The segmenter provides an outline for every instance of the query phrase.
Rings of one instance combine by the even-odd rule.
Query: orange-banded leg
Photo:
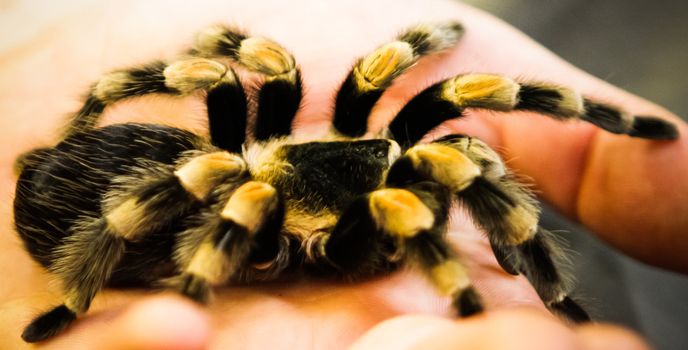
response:
[[[283,204],[276,189],[265,183],[249,180],[234,191],[227,201],[206,208],[195,220],[198,224],[181,233],[175,248],[175,260],[180,269],[180,274],[163,282],[196,302],[206,303],[210,295],[210,287],[224,284],[239,271],[249,268],[253,265],[267,265],[276,258],[279,251],[279,234],[283,221],[284,211]]]
[[[414,146],[391,167],[386,183],[390,186],[405,186],[423,181],[434,181],[448,188],[465,207],[474,221],[487,235],[498,262],[508,272],[513,274],[524,273],[529,279],[542,299],[551,309],[566,312],[571,319],[581,321],[589,319],[583,310],[568,297],[571,281],[561,270],[567,260],[564,253],[559,249],[553,236],[539,226],[539,207],[531,192],[517,181],[504,165],[500,157],[483,142],[474,138],[457,135],[450,135],[430,144]]]
[[[286,136],[290,134],[292,121],[300,105],[302,97],[302,83],[300,71],[293,56],[279,44],[272,40],[262,37],[250,37],[238,30],[220,25],[216,25],[207,28],[198,33],[195,45],[191,52],[192,54],[205,57],[227,57],[250,71],[260,73],[266,77],[258,91],[256,118],[253,133],[257,140],[264,141],[274,137]]]
[[[238,181],[246,176],[246,165],[240,157],[226,152],[201,153],[181,163],[176,169],[172,166],[148,161],[138,169],[132,169],[135,174],[117,178],[106,196],[101,217],[83,218],[72,227],[73,233],[55,250],[55,261],[50,267],[50,271],[59,277],[63,283],[64,303],[38,316],[27,326],[22,335],[26,342],[38,342],[56,334],[69,325],[78,315],[87,311],[94,296],[106,284],[124,253],[126,242],[135,242],[205,204],[214,188],[223,183]]]
[[[84,105],[74,116],[66,131],[65,138],[84,130],[96,127],[100,117],[106,107],[124,99],[151,94],[162,94],[176,96],[186,96],[200,90],[206,91],[210,134],[212,143],[220,148],[234,152],[240,152],[245,136],[247,105],[246,95],[238,78],[232,69],[217,61],[199,57],[187,57],[170,61],[154,61],[143,65],[113,71],[104,75],[90,88]]]
[[[390,269],[392,265],[402,262],[418,267],[441,294],[451,297],[460,315],[467,316],[482,310],[482,304],[478,295],[471,285],[467,271],[450,245],[445,238],[451,196],[442,185],[431,182],[419,182],[403,188],[387,188],[372,192],[358,199],[344,212],[324,246],[325,258],[340,271],[349,276],[360,276]]]
[[[454,46],[463,34],[463,28],[458,22],[446,22],[442,23],[420,25],[409,28],[397,36],[395,40],[381,46],[363,58],[359,59],[342,84],[337,94],[333,122],[334,131],[341,135],[349,137],[359,137],[366,133],[368,117],[373,107],[387,88],[392,84],[393,80],[415,64],[421,57],[448,49]]]
[[[676,126],[669,122],[655,117],[645,116],[634,116],[617,107],[592,101],[574,90],[548,83],[532,82],[520,83],[503,76],[487,74],[466,74],[445,80],[429,87],[416,96],[402,108],[389,126],[389,132],[402,147],[409,147],[417,142],[432,129],[448,119],[460,117],[465,108],[478,108],[504,112],[520,110],[534,111],[561,120],[584,120],[612,133],[621,134],[650,139],[674,139],[679,136]]]

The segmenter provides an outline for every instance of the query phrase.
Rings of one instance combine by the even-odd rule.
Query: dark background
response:
[[[488,11],[510,23],[568,61],[588,72],[611,83],[664,106],[685,119],[688,115],[688,2],[675,0],[633,1],[624,0],[586,1],[563,0],[553,1],[531,0],[466,0],[465,2]],[[588,307],[597,319],[624,324],[644,334],[655,347],[662,350],[688,350],[688,277],[648,266],[621,255],[598,240],[584,229],[558,216],[551,210],[546,210],[544,226],[554,230],[565,230],[561,233],[569,240],[576,275],[579,281],[575,295],[587,301]]]

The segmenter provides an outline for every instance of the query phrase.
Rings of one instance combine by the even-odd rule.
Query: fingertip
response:
[[[617,326],[602,324],[590,324],[577,327],[576,332],[581,344],[581,349],[592,350],[614,349],[625,350],[651,350],[650,346],[637,334],[629,330]]]
[[[454,323],[450,320],[439,317],[427,315],[405,315],[386,320],[380,323],[368,331],[351,346],[349,350],[390,349],[398,350],[405,349],[411,349],[435,333],[446,329],[449,330],[455,327]]]
[[[181,350],[192,350],[205,348],[209,342],[210,334],[210,328],[208,316],[198,306],[187,300],[177,296],[165,295],[150,298],[133,304],[121,315],[114,321],[106,336],[101,339],[101,349],[142,349],[153,350],[158,349]]]
[[[572,349],[575,342],[574,333],[554,318],[548,316],[537,309],[524,307],[485,313],[457,320],[423,315],[410,315],[397,317],[380,323],[358,339],[351,348],[355,350],[382,349],[402,350],[417,349],[454,349],[458,348],[475,349],[499,349],[503,348],[524,349]]]
[[[516,307],[486,313],[484,318],[468,319],[469,323],[464,325],[472,327],[465,332],[468,336],[463,339],[456,339],[457,344],[462,344],[465,348],[480,349],[501,349],[505,348],[516,349],[572,349],[575,342],[574,334],[564,325],[551,315],[533,307]],[[449,339],[450,334],[444,335]]]

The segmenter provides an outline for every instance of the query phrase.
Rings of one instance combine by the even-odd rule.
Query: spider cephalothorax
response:
[[[499,75],[467,74],[447,79],[427,88],[407,103],[378,138],[364,139],[371,109],[391,82],[423,56],[453,47],[463,32],[458,23],[414,26],[356,63],[337,93],[331,133],[323,139],[297,142],[291,135],[291,123],[302,99],[301,74],[292,56],[278,44],[266,38],[250,37],[224,26],[213,26],[199,33],[195,47],[177,60],[154,62],[105,74],[90,90],[85,103],[74,117],[63,140],[54,147],[34,150],[22,157],[15,201],[15,226],[31,256],[63,281],[64,303],[37,317],[22,334],[27,342],[39,341],[54,335],[87,310],[95,294],[104,286],[155,285],[171,288],[199,302],[207,301],[211,287],[231,282],[275,279],[288,271],[332,274],[349,279],[387,271],[401,263],[413,263],[442,294],[450,296],[461,316],[481,311],[482,305],[459,258],[445,238],[450,205],[457,199],[468,211],[477,225],[485,231],[500,265],[511,274],[525,273],[549,308],[581,321],[589,317],[568,295],[569,284],[558,268],[562,255],[550,233],[538,226],[539,208],[531,193],[507,170],[499,155],[478,139],[462,135],[449,135],[425,144],[418,143],[425,134],[445,120],[460,116],[465,107],[500,111],[531,110],[559,119],[582,119],[619,134],[658,139],[677,138],[675,126],[654,117],[634,117],[614,107],[590,101],[571,89],[546,83],[521,83]],[[152,93],[188,95],[200,89],[207,93],[209,138],[178,128],[152,124],[120,124],[96,128],[99,117],[106,107],[126,98]],[[231,65],[266,76],[257,92],[255,114],[249,118],[247,96]]]

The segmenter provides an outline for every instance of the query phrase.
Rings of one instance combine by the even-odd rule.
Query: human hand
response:
[[[527,309],[510,309],[497,311],[457,322],[442,318],[424,315],[402,316],[382,322],[369,331],[352,345],[351,350],[386,349],[394,350],[411,349],[528,349],[566,349],[595,350],[610,349],[643,350],[648,348],[644,341],[634,334],[621,328],[602,324],[588,324],[572,328],[568,328],[550,317]]]
[[[49,141],[62,122],[61,116],[77,109],[75,98],[105,70],[176,53],[195,30],[213,22],[238,23],[254,33],[271,37],[292,51],[302,67],[307,88],[304,106],[296,121],[302,132],[327,127],[332,94],[355,59],[392,37],[397,31],[413,23],[452,18],[459,18],[469,30],[457,49],[450,53],[424,60],[386,94],[372,116],[372,129],[386,123],[404,102],[428,84],[462,72],[493,72],[561,83],[626,107],[631,112],[673,118],[668,112],[583,74],[495,19],[464,6],[447,2],[409,2],[402,8],[394,2],[325,4],[316,1],[297,3],[264,2],[251,4],[212,2],[205,4],[115,4],[103,6],[76,22],[66,24],[6,58],[2,68],[4,97],[0,110],[9,117],[0,122],[6,134],[3,157],[6,198],[10,198],[14,182],[10,164],[18,153]],[[629,254],[662,266],[688,272],[688,260],[678,252],[686,251],[686,241],[677,239],[687,225],[684,217],[669,214],[686,210],[685,163],[686,141],[652,142],[607,134],[583,123],[564,125],[536,115],[504,116],[473,112],[463,120],[446,123],[446,129],[478,136],[500,150],[518,172],[533,178],[543,198],[573,219],[577,219]],[[125,328],[132,324],[143,329],[164,349],[183,328],[187,339],[213,328],[212,345],[333,348],[352,343],[362,333],[384,319],[406,313],[448,314],[448,301],[440,298],[415,273],[400,272],[388,277],[353,285],[313,281],[250,287],[222,288],[210,308],[212,324],[206,326],[201,315],[166,319],[181,328],[156,328],[160,323],[125,316],[161,299],[131,305],[142,293],[108,291],[97,298],[91,312],[58,338],[42,345],[48,348],[73,347],[95,348],[104,342],[116,348],[118,341],[138,341]],[[16,235],[4,235],[0,244],[3,250],[0,268],[10,282],[3,289],[2,341],[10,348],[22,346],[19,334],[32,315],[56,300],[56,294],[40,292],[47,280],[20,249]],[[471,274],[489,309],[526,305],[545,310],[523,277],[513,277],[501,272],[476,230],[459,217],[451,233],[464,257],[471,262]],[[191,98],[177,104],[157,98],[123,103],[109,110],[107,123],[138,120],[171,124],[203,130],[203,108]],[[195,315],[202,311],[176,299],[164,299]],[[10,231],[11,211],[8,204],[3,218],[6,231]],[[153,16],[164,8],[164,16]]]

